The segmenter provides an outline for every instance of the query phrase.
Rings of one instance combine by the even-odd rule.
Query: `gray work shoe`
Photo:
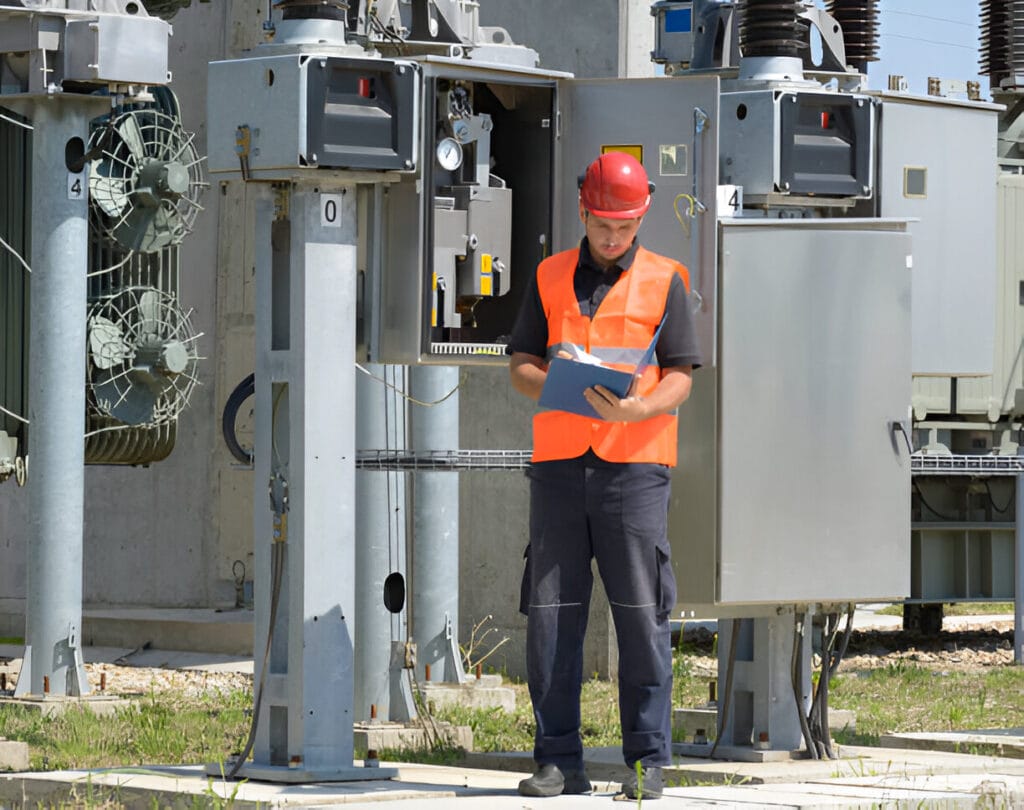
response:
[[[519,795],[534,797],[548,797],[566,794],[571,795],[591,793],[592,787],[583,770],[567,770],[563,771],[553,764],[545,764],[540,766],[536,773],[520,782],[518,788]]]
[[[629,800],[636,800],[642,794],[643,799],[657,799],[663,795],[664,785],[662,767],[642,767],[642,786],[638,787],[638,780],[635,769],[631,769],[629,776],[622,782],[622,795]]]

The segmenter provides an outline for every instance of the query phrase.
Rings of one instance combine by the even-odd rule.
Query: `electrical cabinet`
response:
[[[564,74],[474,64],[466,60],[432,57],[421,60],[423,101],[420,112],[419,171],[385,187],[370,204],[365,242],[367,255],[360,335],[361,350],[371,361],[389,363],[471,364],[505,362],[505,348],[522,296],[538,262],[551,250],[556,139],[558,130],[557,85]]]
[[[670,539],[682,607],[889,600],[905,597],[909,589],[910,473],[909,440],[911,239],[904,221],[849,219],[739,219],[720,220],[716,317],[720,346],[717,362],[695,373],[693,396],[680,413],[679,454],[670,509]]]
[[[422,172],[384,189],[380,218],[382,233],[402,236],[382,238],[381,272],[367,274],[372,287],[364,297],[380,304],[365,309],[367,355],[378,362],[455,364],[505,362],[505,346],[526,289],[538,263],[553,252],[575,246],[583,234],[577,212],[578,178],[591,160],[606,150],[628,150],[642,161],[656,187],[655,202],[645,218],[644,245],[692,265],[703,345],[713,354],[714,336],[710,314],[714,278],[698,271],[713,261],[717,141],[710,122],[717,116],[718,77],[627,80],[576,80],[560,75],[481,69],[456,60],[428,59],[424,63]]]
[[[903,217],[914,220],[913,374],[927,376],[991,375],[993,362],[996,273],[997,122],[999,106],[989,104],[883,93],[881,97],[880,186],[879,214],[884,217]],[[915,395],[915,407],[947,414],[951,409],[948,396],[936,402],[921,398],[923,390]],[[971,204],[955,204],[968,198]]]

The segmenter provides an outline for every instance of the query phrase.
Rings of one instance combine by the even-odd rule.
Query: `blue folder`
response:
[[[546,378],[538,403],[542,407],[574,413],[594,419],[601,418],[584,397],[584,391],[596,385],[602,385],[620,398],[626,398],[635,378],[639,376],[651,362],[664,321],[663,317],[648,347],[634,371],[630,372],[567,358],[555,357],[550,361]]]

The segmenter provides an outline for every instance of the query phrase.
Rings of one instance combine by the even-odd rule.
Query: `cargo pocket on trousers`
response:
[[[658,570],[658,590],[657,619],[662,622],[669,616],[674,608],[677,594],[673,568],[670,555],[667,551],[658,546],[656,550]]]
[[[524,562],[524,570],[521,582],[520,593],[519,612],[527,616],[529,612],[530,584],[531,567],[530,562],[530,545],[528,544],[525,549],[523,554]]]

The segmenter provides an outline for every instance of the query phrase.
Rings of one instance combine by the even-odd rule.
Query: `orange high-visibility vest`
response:
[[[689,291],[688,271],[682,264],[650,252],[640,247],[631,266],[610,289],[591,319],[581,314],[572,283],[580,255],[578,248],[556,254],[543,261],[537,269],[538,289],[548,324],[547,360],[551,360],[560,349],[578,348],[598,357],[607,365],[632,372],[652,340],[664,313],[672,276],[679,273]],[[677,453],[677,419],[675,414],[664,414],[636,423],[608,422],[553,409],[535,414],[533,421],[534,444],[532,458],[536,462],[579,457],[591,448],[602,459],[613,462],[644,462],[675,466]],[[642,396],[650,393],[662,378],[656,360],[642,372],[634,394]]]

